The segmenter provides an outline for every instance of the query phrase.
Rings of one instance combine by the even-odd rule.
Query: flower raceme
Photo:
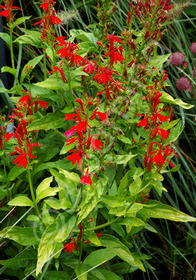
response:
[[[95,175],[91,173],[88,173],[88,168],[86,172],[84,172],[81,167],[82,162],[86,159],[88,160],[89,158],[86,151],[92,148],[93,152],[96,150],[100,150],[102,146],[103,148],[103,144],[98,138],[97,140],[98,135],[91,135],[90,131],[93,128],[89,125],[89,121],[93,120],[98,116],[101,121],[105,122],[107,118],[107,114],[98,111],[97,107],[93,112],[88,110],[89,104],[93,107],[93,102],[87,101],[88,97],[86,94],[86,104],[80,99],[76,99],[76,101],[80,106],[80,110],[76,107],[76,113],[68,114],[65,115],[65,120],[73,120],[76,124],[71,127],[64,135],[68,137],[69,139],[66,139],[67,144],[65,145],[70,145],[75,143],[76,149],[69,150],[68,153],[72,154],[68,156],[67,160],[72,161],[73,166],[76,162],[81,172],[86,173],[81,179],[81,183],[86,185],[88,184],[92,185],[92,180],[89,175],[90,174]],[[100,103],[97,99],[97,105]],[[75,136],[70,139],[71,136]]]
[[[172,148],[171,149],[169,143],[165,146],[164,142],[166,141],[169,136],[169,129],[168,131],[161,127],[162,123],[169,121],[170,122],[173,116],[171,113],[171,110],[169,110],[169,116],[163,115],[164,107],[159,110],[160,101],[160,97],[163,95],[157,90],[158,84],[157,80],[153,86],[147,86],[147,91],[148,89],[149,94],[143,99],[147,101],[149,105],[149,112],[145,114],[135,114],[143,117],[136,126],[144,127],[145,130],[149,130],[149,138],[147,141],[147,149],[145,153],[144,160],[144,166],[148,172],[151,170],[153,162],[158,167],[158,171],[160,171],[166,161],[169,163],[171,167],[175,166],[166,158],[172,155],[172,153],[178,157],[178,156]],[[156,144],[159,148],[158,149],[154,148]],[[156,141],[153,140],[156,139]]]
[[[53,42],[52,43],[54,44],[55,37],[54,30],[54,25],[58,25],[63,22],[56,16],[56,12],[54,9],[54,5],[56,2],[57,1],[47,0],[40,0],[43,2],[40,6],[44,11],[44,15],[40,21],[32,25],[39,25],[39,28],[43,28],[42,30],[42,34],[41,38],[46,40],[48,41],[51,36]]]
[[[32,154],[33,148],[34,146],[39,147],[43,147],[37,143],[30,143],[26,126],[26,120],[23,119],[16,129],[15,132],[16,133],[8,133],[4,135],[5,139],[5,143],[6,142],[13,137],[17,140],[18,144],[19,147],[15,147],[15,151],[10,153],[9,155],[13,155],[14,156],[19,153],[19,154],[14,161],[14,164],[18,164],[18,166],[19,168],[22,164],[24,168],[27,168],[27,166],[30,160],[30,158],[37,158],[36,156]]]
[[[35,101],[32,100],[30,96],[30,92],[24,92],[27,94],[20,98],[18,103],[14,111],[9,117],[13,123],[14,119],[18,121],[19,123],[14,133],[6,133],[4,136],[5,140],[3,141],[5,142],[9,141],[13,136],[15,140],[16,138],[17,144],[18,146],[15,147],[15,151],[10,153],[9,155],[11,155],[15,156],[19,154],[14,160],[14,164],[18,164],[18,168],[19,167],[23,165],[24,168],[27,168],[31,158],[37,158],[36,156],[32,154],[33,150],[33,147],[43,147],[37,143],[31,143],[29,139],[33,139],[33,134],[32,132],[28,133],[27,126],[31,120],[32,119],[27,117],[33,115],[33,112],[37,112],[39,106],[45,109],[48,107],[48,103],[44,101],[39,101],[37,97],[36,96]]]
[[[78,44],[73,44],[69,41],[70,42],[66,42],[65,39],[67,37],[61,36],[59,37],[56,38],[56,39],[58,43],[57,46],[63,47],[57,51],[57,54],[60,54],[60,57],[68,61],[70,67],[74,65],[78,66],[79,65],[85,64],[85,62],[86,62],[84,58],[78,55],[77,50],[79,50]]]
[[[0,13],[1,16],[5,16],[6,17],[8,22],[11,22],[9,21],[13,22],[13,10],[17,9],[18,10],[22,11],[21,8],[20,8],[16,6],[12,6],[13,4],[13,0],[5,0],[4,3],[4,5],[0,5],[0,7],[2,10]]]

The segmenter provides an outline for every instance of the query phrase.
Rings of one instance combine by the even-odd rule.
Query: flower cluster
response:
[[[49,39],[49,42],[54,42],[55,34],[54,29],[54,25],[58,25],[63,22],[56,16],[56,12],[54,9],[54,5],[56,2],[57,1],[49,0],[40,0],[43,2],[40,6],[44,11],[44,15],[40,21],[32,25],[39,25],[40,30],[42,27],[42,34],[41,38],[46,40],[47,42]]]
[[[7,18],[7,22],[13,22],[13,10],[17,10],[15,9],[22,11],[21,8],[20,8],[16,6],[12,6],[13,4],[13,0],[4,0],[4,5],[0,5],[0,7],[2,10],[0,13],[0,15],[5,17]]]
[[[17,146],[15,147],[15,151],[9,154],[14,156],[18,154],[20,154],[14,159],[14,164],[18,164],[18,168],[19,167],[23,165],[24,168],[27,168],[31,158],[37,158],[36,156],[32,154],[33,150],[33,147],[41,147],[37,142],[35,143],[31,143],[31,142],[33,138],[33,134],[32,132],[28,133],[27,126],[32,120],[31,116],[33,115],[33,112],[37,112],[38,108],[38,106],[40,106],[45,109],[48,107],[48,103],[43,101],[39,101],[37,97],[36,97],[34,102],[30,96],[30,92],[25,92],[25,95],[19,99],[18,103],[16,107],[13,111],[14,111],[9,117],[13,123],[15,119],[19,123],[16,128],[14,133],[9,133],[9,132],[4,135],[5,139],[4,141],[6,142],[12,138],[13,136],[17,143]]]
[[[158,167],[158,171],[160,171],[166,161],[173,167],[175,166],[167,159],[174,153],[177,157],[178,156],[172,148],[170,148],[170,145],[164,143],[167,139],[169,135],[169,130],[162,128],[162,124],[165,122],[171,121],[173,117],[172,108],[169,108],[169,115],[167,116],[164,115],[164,107],[159,108],[160,104],[160,98],[162,94],[157,88],[158,84],[156,80],[154,86],[147,86],[146,88],[149,92],[145,99],[148,103],[150,107],[149,113],[143,114],[135,114],[143,117],[143,119],[136,125],[144,128],[149,131],[149,138],[146,145],[147,151],[146,149],[144,160],[144,165],[148,173],[150,171],[153,163]]]
[[[94,102],[96,102],[97,107],[99,107],[99,102],[98,98],[93,101],[89,100],[88,96],[86,94],[86,100],[85,104],[81,99],[74,100],[80,105],[80,109],[76,108],[76,113],[68,114],[65,115],[65,120],[72,120],[77,123],[70,128],[65,134],[65,136],[70,137],[74,135],[76,136],[66,140],[67,144],[65,145],[70,145],[75,143],[77,149],[70,150],[69,153],[73,153],[66,159],[72,161],[73,166],[76,162],[79,169],[84,172],[81,166],[82,162],[84,158],[88,160],[89,158],[86,151],[92,148],[92,151],[99,150],[103,147],[103,143],[98,139],[97,140],[98,135],[91,135],[90,131],[93,128],[89,125],[89,121],[93,120],[98,116],[101,121],[105,122],[107,118],[107,114],[102,112],[98,111],[99,108],[95,108],[93,112],[89,109],[94,107]],[[84,175],[81,179],[81,183],[85,184],[92,184],[92,181],[87,170]]]

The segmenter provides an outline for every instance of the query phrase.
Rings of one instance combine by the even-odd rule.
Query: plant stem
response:
[[[28,177],[30,189],[31,195],[33,202],[34,207],[38,216],[40,219],[41,221],[41,216],[36,202],[35,195],[34,193],[32,180],[31,173],[30,169],[28,169]]]
[[[13,32],[13,28],[10,28],[10,48],[11,62],[12,68],[15,69],[14,59],[13,48],[13,34],[12,36]]]
[[[44,50],[43,62],[44,64],[44,80],[48,79],[47,78],[47,74],[46,61],[46,54]]]
[[[6,167],[6,165],[5,152],[4,150],[2,155],[4,170],[4,174],[6,181],[6,188],[8,199],[10,199],[10,192],[8,186],[8,179]]]
[[[120,218],[120,216],[118,217],[113,220],[98,226],[91,228],[84,229],[84,232],[95,231],[111,225],[117,222]],[[79,233],[81,231],[77,230],[74,230],[71,232],[75,233]]]

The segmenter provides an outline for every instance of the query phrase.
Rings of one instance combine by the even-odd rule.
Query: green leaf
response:
[[[163,174],[173,172],[174,172],[178,171],[181,167],[181,164],[178,164],[178,165],[171,169],[167,170],[162,170],[160,171],[162,175]]]
[[[69,172],[65,170],[60,168],[59,170],[61,174],[62,174],[68,179],[78,184],[80,181],[80,176],[78,174],[73,172]]]
[[[77,274],[77,279],[80,280],[87,280],[88,272],[88,267],[82,264],[83,265],[78,266],[75,270],[76,276]]]
[[[29,227],[19,227],[15,226],[10,230],[11,227],[7,227],[3,229],[0,233],[0,237],[9,238],[7,239],[13,240],[18,243],[24,246],[31,246],[39,243],[39,237],[35,233],[33,228]]]
[[[90,214],[90,213],[96,206],[100,198],[103,193],[105,187],[107,183],[108,179],[107,177],[103,177],[98,180],[96,184],[95,183],[90,186],[86,186],[84,191],[83,192],[83,198],[81,203],[79,206],[80,209],[79,214],[79,218],[78,223],[79,223]]]
[[[78,29],[71,29],[70,31],[70,35],[75,38],[77,38],[83,41],[87,41],[93,43],[96,47],[97,45],[96,43],[98,40],[97,36],[96,38],[95,35],[93,33],[82,31],[84,30]]]
[[[142,181],[140,177],[136,177],[133,183],[131,183],[129,187],[129,191],[131,196],[134,196],[140,192],[142,187]]]
[[[126,165],[130,160],[136,156],[138,156],[136,154],[132,155],[134,154],[130,154],[128,155],[116,155],[115,160],[116,163],[118,164],[122,164]]]
[[[184,102],[180,99],[175,99],[170,95],[167,93],[163,91],[159,91],[163,94],[162,95],[160,98],[161,102],[163,102],[173,104],[178,105],[183,108],[186,109],[190,109],[194,107],[195,106]]]
[[[50,270],[52,271],[47,271],[44,275],[44,279],[47,280],[68,280],[72,278],[71,274],[70,276],[66,271],[54,271]]]
[[[126,227],[127,234],[129,234],[133,226],[134,227],[141,227],[141,226],[143,227],[147,224],[144,221],[136,217],[131,217],[125,216],[124,220],[119,224],[125,225]]]
[[[99,239],[94,231],[90,232],[88,232],[88,239],[89,239],[91,243],[95,244],[97,246],[101,246],[102,245],[100,241],[100,237]]]
[[[10,35],[6,33],[2,32],[0,32],[0,38],[4,40],[8,45],[9,47],[10,45]]]
[[[105,280],[122,280],[122,278],[118,276],[118,275],[111,271],[104,269],[102,269],[98,268],[97,270],[102,273],[103,276],[102,277],[104,277]],[[100,278],[102,279],[104,278]]]
[[[137,267],[143,271],[145,271],[145,269],[140,259],[137,257],[132,253],[130,251],[127,246],[124,245],[120,240],[115,237],[111,235],[105,234],[104,233],[100,239],[103,246],[104,246],[119,257],[130,265]]]
[[[10,68],[12,67],[5,66],[1,68],[1,72],[7,72],[15,76],[16,76],[16,69]]]
[[[128,182],[130,177],[133,176],[134,172],[135,172],[135,168],[133,166],[124,176],[120,181],[120,184],[118,188],[118,195],[122,197],[122,196],[127,197],[128,193],[128,187],[127,189]]]
[[[138,203],[134,203],[128,210],[126,213],[126,217],[127,216],[135,217],[138,211],[139,212],[144,206],[145,205]]]
[[[86,55],[86,53],[97,53],[98,51],[97,47],[91,42],[82,42],[78,44],[79,49],[78,54],[82,56]]]
[[[174,127],[170,130],[170,133],[167,139],[167,142],[175,142],[178,138],[182,132],[183,130],[182,125],[182,121],[178,121],[180,122]]]
[[[17,177],[24,172],[25,172],[25,169],[22,165],[19,169],[17,165],[15,165],[10,171],[8,175],[8,180],[10,181],[14,181]]]
[[[160,202],[151,200],[149,200],[145,203],[144,207],[145,206],[138,214],[140,215],[140,214],[146,218],[152,218],[167,219],[172,221],[185,222],[196,222],[196,218],[188,215],[170,206],[164,204]]]
[[[22,73],[21,71],[20,83],[22,84],[26,76],[27,76],[27,71],[29,75],[30,73],[30,71],[34,69],[36,65],[40,62],[43,57],[43,55],[39,55],[41,56],[38,56],[30,60],[23,68]]]
[[[54,78],[54,75],[51,75],[49,78],[41,82],[39,82],[33,85],[37,86],[52,90],[58,90],[64,88],[62,89],[68,90],[68,85],[65,84],[61,79],[57,80],[55,76]]]
[[[31,16],[23,16],[25,17],[21,17],[15,20],[14,21],[11,25],[11,29],[12,27],[13,29],[17,26],[23,23],[27,20],[31,18]]]
[[[42,129],[47,131],[47,130],[51,129],[55,130],[55,129],[63,127],[65,124],[64,118],[64,114],[59,111],[55,111],[54,113],[49,113],[43,117],[42,117],[39,119],[34,120],[31,124],[27,127],[28,131],[36,130],[40,130]]]
[[[50,177],[46,178],[39,184],[39,185],[36,190],[36,202],[38,202],[44,198],[50,196],[56,195],[56,194],[60,189],[61,188],[51,187],[50,186],[50,185],[53,180],[53,176]]]
[[[63,242],[69,235],[75,225],[76,221],[76,216],[72,215],[71,217],[67,212],[60,214],[56,218],[55,222],[47,227],[42,236],[41,239],[38,249],[38,256],[36,274],[37,275],[39,274],[43,266],[54,252],[57,245],[59,243]]]
[[[28,44],[38,48],[41,48],[42,46],[43,45],[41,39],[40,41],[41,33],[39,32],[34,31],[34,34],[32,35],[20,35],[16,40],[15,38],[14,43],[24,44]]]
[[[126,144],[128,144],[132,145],[132,141],[128,138],[124,136],[121,134],[116,137],[122,142]]]
[[[170,54],[167,54],[163,55],[159,55],[153,58],[149,61],[149,66],[155,66],[156,64],[156,69],[159,71],[162,69],[163,65],[168,59],[170,56]]]
[[[101,199],[107,206],[112,207],[117,207],[123,205],[125,202],[126,204],[126,199],[123,197],[115,196],[103,195],[101,198]]]
[[[160,125],[160,128],[166,130],[170,129],[177,125],[180,120],[181,119],[177,119],[169,122],[166,122]]]
[[[8,204],[8,205],[13,206],[32,206],[33,208],[33,201],[28,198],[28,197],[24,195],[19,195],[21,196],[18,196],[11,200]]]

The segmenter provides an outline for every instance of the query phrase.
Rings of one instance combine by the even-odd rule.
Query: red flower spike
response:
[[[17,164],[18,162],[18,167],[22,166],[22,164],[24,168],[26,168],[28,164],[27,157],[27,155],[25,149],[22,150],[16,147],[15,148],[15,152],[10,153],[9,155],[13,155],[14,156],[18,153],[20,153],[16,158],[14,161],[14,164]]]
[[[145,114],[136,114],[134,115],[144,116],[145,118],[140,121],[137,125],[138,126],[144,127],[148,127],[148,117],[149,119],[148,114],[144,115]]]
[[[89,185],[87,184],[92,185],[92,180],[89,175],[91,174],[92,175],[96,177],[97,179],[97,176],[96,175],[92,173],[88,173],[88,168],[84,176],[81,178],[80,183],[85,185]]]
[[[5,2],[5,6],[1,5],[0,6],[0,7],[3,11],[0,12],[0,15],[3,16],[7,17],[7,20],[9,23],[10,19],[13,23],[13,14],[12,10],[17,9],[21,11],[22,11],[21,8],[14,6],[12,6],[13,2],[13,0],[8,1],[6,0]]]
[[[63,81],[63,82],[67,82],[67,79],[66,79],[64,71],[62,67],[61,66],[59,67],[54,66],[53,69],[53,71],[49,71],[48,74],[51,74],[58,71],[61,75],[61,77]]]
[[[95,149],[100,150],[102,146],[103,148],[104,145],[100,140],[92,138],[92,142],[91,140],[93,151],[95,151]]]
[[[82,113],[86,114],[85,113],[83,105],[83,101],[79,98],[75,100],[76,102],[80,104],[81,109]]]
[[[80,183],[86,185],[92,185],[92,180],[87,172],[82,178],[81,177]]]
[[[68,250],[70,255],[73,250],[74,247],[77,252],[79,249],[77,245],[75,240],[73,239],[71,239],[73,242],[68,243],[63,246],[63,247],[65,250],[66,253]]]
[[[7,139],[3,140],[6,142],[10,140],[14,135],[15,137],[15,133],[7,133],[3,136]]]
[[[77,161],[78,167],[81,163],[82,159],[82,153],[79,151],[77,151],[78,152],[71,154],[73,155],[68,156],[67,160],[68,160],[72,161],[72,165],[74,165]],[[67,152],[71,153],[73,151],[74,151],[76,150],[72,150]]]

